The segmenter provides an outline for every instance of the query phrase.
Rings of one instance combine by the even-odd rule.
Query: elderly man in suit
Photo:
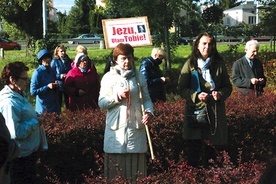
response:
[[[232,77],[233,85],[237,87],[239,92],[240,92],[245,95],[247,95],[253,92],[258,96],[259,95],[263,92],[263,88],[265,87],[266,83],[266,78],[264,74],[262,63],[259,59],[256,58],[259,48],[259,43],[255,40],[251,40],[246,43],[245,50],[246,53],[244,57],[241,58],[234,62],[232,69]]]

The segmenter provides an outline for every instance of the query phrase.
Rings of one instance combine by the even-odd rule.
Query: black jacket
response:
[[[157,100],[166,101],[166,95],[165,90],[164,83],[161,78],[162,76],[163,78],[163,74],[157,63],[155,63],[153,58],[151,57],[147,57],[149,58],[144,59],[141,64],[139,70],[145,77],[148,85],[148,88],[149,92],[152,102],[156,102]]]

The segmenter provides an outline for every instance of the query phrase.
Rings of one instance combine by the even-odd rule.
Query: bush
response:
[[[155,118],[149,126],[155,156],[155,160],[150,160],[150,155],[148,152],[148,177],[142,179],[137,183],[257,183],[261,175],[265,168],[265,163],[275,157],[276,150],[273,140],[275,139],[276,115],[275,109],[276,97],[273,93],[267,92],[262,96],[258,98],[245,97],[241,98],[234,92],[226,102],[228,122],[229,126],[229,143],[219,155],[220,165],[214,165],[207,168],[193,168],[186,165],[185,158],[185,144],[181,135],[181,126],[184,116],[184,105],[185,101],[181,99],[175,99],[169,102],[159,102],[155,104]],[[103,140],[105,121],[105,111],[88,109],[88,110],[73,112],[67,111],[61,115],[52,114],[50,115],[45,114],[45,127],[47,132],[49,144],[49,150],[41,154],[41,158],[38,163],[39,169],[39,177],[40,183],[105,183],[106,179],[103,176]],[[124,178],[119,176],[113,180],[113,183],[123,183],[128,181]]]

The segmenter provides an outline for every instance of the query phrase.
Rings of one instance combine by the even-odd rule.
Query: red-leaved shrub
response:
[[[265,168],[265,164],[275,157],[275,144],[276,114],[275,110],[276,98],[275,94],[268,92],[257,98],[249,97],[240,97],[235,91],[226,102],[229,131],[229,141],[224,150],[219,153],[218,158],[219,163],[208,167],[193,168],[187,165],[185,159],[185,143],[182,138],[181,126],[184,116],[185,101],[181,99],[176,99],[169,102],[159,102],[154,104],[155,110],[155,118],[149,125],[155,160],[150,160],[150,153],[147,153],[148,159],[148,177],[140,179],[137,183],[257,183],[261,175]],[[39,169],[38,183],[107,183],[107,181],[103,176],[103,141],[106,112],[101,110],[96,110],[89,109],[75,112],[66,111],[62,115],[50,114],[45,114],[45,119],[44,123],[48,138],[49,146],[49,150],[42,153],[38,163]],[[119,175],[109,183],[128,183],[129,181]]]

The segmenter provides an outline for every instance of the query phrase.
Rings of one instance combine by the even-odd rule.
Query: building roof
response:
[[[256,7],[256,3],[255,5],[253,1],[249,1],[249,2],[246,3],[248,4],[242,4],[238,6],[225,10],[226,11],[243,10],[243,11],[255,9]]]

